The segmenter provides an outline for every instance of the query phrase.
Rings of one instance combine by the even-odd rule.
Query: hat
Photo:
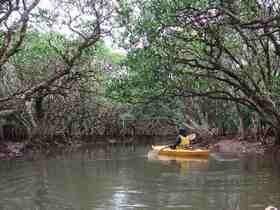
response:
[[[186,135],[187,131],[187,129],[185,128],[180,128],[179,130],[179,134],[184,135]]]

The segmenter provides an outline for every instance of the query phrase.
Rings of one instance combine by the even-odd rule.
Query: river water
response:
[[[279,164],[274,163],[272,158],[258,158],[251,156],[246,156],[239,158],[221,158],[215,155],[211,156],[208,160],[194,159],[175,159],[162,156],[147,155],[149,151],[149,146],[126,147],[122,146],[113,147],[105,146],[96,146],[92,148],[84,148],[78,151],[64,151],[48,157],[36,157],[36,160],[24,160],[0,161],[0,210],[92,210],[161,209],[220,210],[260,210],[271,204],[280,208],[280,169]]]

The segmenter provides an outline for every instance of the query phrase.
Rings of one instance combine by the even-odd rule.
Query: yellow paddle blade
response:
[[[167,147],[167,145],[161,145],[155,146],[157,145],[152,145],[152,149],[155,150],[159,151],[160,150]]]

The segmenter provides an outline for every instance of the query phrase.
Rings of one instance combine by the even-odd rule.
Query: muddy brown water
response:
[[[231,157],[212,155],[207,159],[180,159],[151,155],[149,146],[102,146],[84,148],[77,151],[66,151],[47,156],[38,156],[34,159],[26,160],[0,161],[0,210],[94,210],[163,209],[218,210],[261,210],[270,204],[280,208],[280,166],[274,162],[272,157],[259,158],[254,156]]]

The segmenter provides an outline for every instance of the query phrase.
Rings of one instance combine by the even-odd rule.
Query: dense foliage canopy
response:
[[[0,7],[0,108],[0,116],[5,117],[3,123],[7,123],[7,116],[13,115],[12,119],[27,128],[31,136],[44,133],[70,133],[116,135],[120,135],[128,122],[140,121],[152,123],[162,121],[177,125],[184,125],[195,131],[209,135],[218,134],[217,130],[232,132],[240,132],[244,137],[246,129],[261,127],[265,130],[273,129],[278,143],[280,143],[280,108],[279,87],[280,25],[279,6],[277,1],[233,1],[151,0],[140,1],[136,0],[106,1],[102,0],[50,1],[53,6],[47,9],[40,7],[39,0],[20,1],[3,1]],[[116,43],[126,49],[127,53],[116,52],[105,45],[104,37],[114,37]]]
[[[145,99],[160,96],[164,96],[184,98],[206,97],[212,101],[221,100],[234,106],[239,116],[244,118],[245,113],[239,113],[243,110],[250,113],[255,112],[262,121],[274,129],[275,135],[279,136],[280,125],[279,106],[279,23],[280,19],[279,12],[279,7],[276,1],[178,1],[158,1],[149,0],[139,3],[137,8],[127,6],[130,1],[124,1],[124,10],[128,20],[131,14],[136,14],[128,23],[126,32],[132,45],[129,55],[129,69],[127,78],[118,83],[124,87],[130,83],[143,90],[134,94],[129,98],[139,97],[139,92],[147,93]],[[221,106],[219,111],[225,111]],[[138,77],[132,72],[137,72]],[[207,104],[211,107],[208,99]]]

